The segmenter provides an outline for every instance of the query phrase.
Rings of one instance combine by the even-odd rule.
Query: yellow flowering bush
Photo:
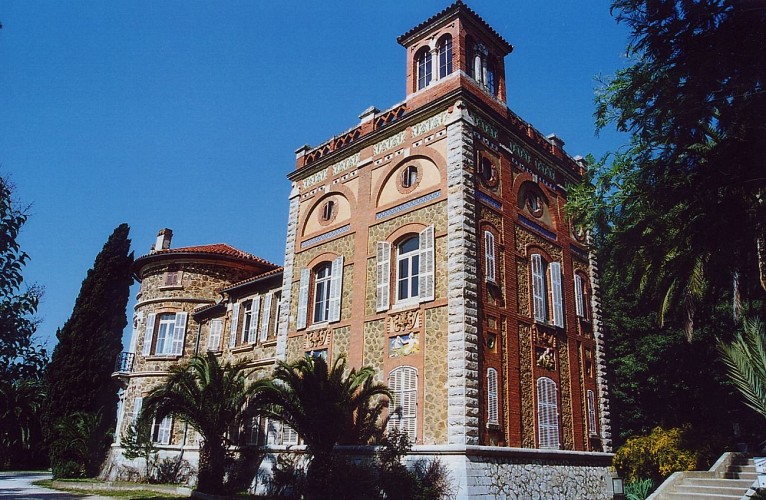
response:
[[[692,470],[696,468],[699,458],[698,453],[685,447],[683,441],[684,433],[688,430],[684,428],[664,429],[656,426],[649,435],[629,438],[624,445],[617,450],[612,464],[627,481],[633,481],[644,478],[659,480],[665,478],[674,472]]]

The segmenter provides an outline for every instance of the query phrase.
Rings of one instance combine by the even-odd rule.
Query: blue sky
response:
[[[223,242],[280,264],[283,260],[289,184],[285,176],[295,168],[294,151],[303,144],[317,145],[357,124],[360,112],[372,105],[384,110],[405,99],[405,52],[395,38],[447,6],[449,1],[221,1],[51,1],[7,0],[0,5],[0,174],[12,178],[18,198],[33,206],[19,243],[32,259],[24,271],[25,279],[47,289],[39,311],[38,338],[53,348],[56,329],[68,319],[83,278],[111,231],[122,222],[128,222],[136,256],[147,253],[160,227],[174,229],[173,247]],[[613,21],[606,1],[576,2],[565,0],[539,2],[468,0],[468,4],[516,48],[506,59],[508,106],[545,134],[555,133],[565,140],[570,155],[601,154],[625,144],[626,138],[605,130],[596,138],[592,115],[596,75],[609,75],[625,65],[626,29]]]

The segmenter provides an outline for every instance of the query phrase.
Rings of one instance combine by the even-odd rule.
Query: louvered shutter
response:
[[[273,292],[268,292],[264,300],[263,311],[261,320],[260,333],[260,342],[267,340],[269,331],[269,327],[271,315],[271,311],[273,299]]]
[[[396,428],[407,433],[414,444],[416,439],[417,419],[417,370],[411,367],[404,366],[395,369],[390,373],[389,380],[389,387],[394,397],[393,405],[391,408],[392,413],[398,409],[402,413],[394,415],[389,421],[389,428]]]
[[[575,304],[576,308],[576,314],[579,318],[584,316],[583,286],[583,282],[581,276],[575,274],[574,279]]]
[[[496,425],[499,424],[498,391],[498,378],[497,371],[493,368],[489,368],[487,371],[487,423]]]
[[[211,321],[210,326],[210,332],[208,342],[208,351],[219,351],[220,347],[222,328],[222,320],[218,319]]]
[[[229,347],[235,347],[237,339],[237,332],[239,316],[240,303],[235,303],[232,310],[232,315],[230,329]]]
[[[172,427],[172,417],[168,415],[164,418],[158,423],[155,422],[155,443],[163,445],[168,445],[170,442]]]
[[[130,344],[129,348],[129,352],[134,353],[137,345],[138,339],[140,332],[140,327],[143,322],[144,312],[135,312],[133,319],[133,327],[132,327]]]
[[[300,278],[298,302],[297,321],[297,329],[302,329],[306,327],[307,321],[309,287],[311,271],[307,268],[301,270]]]
[[[556,385],[554,381],[546,377],[542,377],[537,381],[538,415],[538,440],[540,448],[559,449],[559,444],[558,409],[557,402]]]
[[[421,232],[419,236],[420,255],[419,264],[419,298],[420,302],[434,300],[434,267],[435,263],[434,248],[434,226],[432,225]]]
[[[342,286],[343,274],[344,256],[341,255],[332,261],[331,271],[328,322],[336,322],[340,320],[341,312],[341,306]]]
[[[143,399],[142,397],[136,397],[134,400],[133,407],[131,413],[130,420],[131,418],[130,424],[134,426],[137,422],[141,412],[142,407]]]
[[[586,394],[587,404],[588,426],[590,436],[591,435],[596,435],[596,424],[595,401],[594,393],[592,390],[588,390]]]
[[[147,318],[143,348],[143,355],[148,356],[151,352],[151,346],[153,337],[156,315],[155,313],[150,313]]]
[[[485,257],[485,279],[489,282],[496,282],[496,267],[495,244],[495,236],[489,231],[485,231],[484,235]]]
[[[543,270],[542,257],[538,254],[531,254],[532,280],[532,287],[533,303],[534,317],[536,321],[543,322],[547,321],[547,314],[545,304],[545,278]]]
[[[562,280],[561,264],[558,262],[550,262],[549,269],[551,288],[551,297],[553,313],[553,324],[558,327],[564,327],[563,299],[562,288],[561,278]]]
[[[288,425],[286,423],[282,423],[282,445],[298,445],[298,433]]]
[[[176,313],[174,327],[172,343],[172,355],[182,355],[186,330],[187,312],[182,312],[180,313]]]
[[[391,244],[384,241],[378,241],[376,248],[377,286],[376,307],[377,312],[385,311],[389,309],[390,289],[390,272]]]
[[[249,328],[247,334],[249,343],[255,343],[257,339],[257,335],[259,323],[260,314],[260,308],[261,296],[257,295],[252,299],[251,306],[251,315]]]

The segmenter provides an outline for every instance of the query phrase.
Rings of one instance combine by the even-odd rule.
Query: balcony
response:
[[[126,375],[132,372],[135,354],[130,352],[123,352],[117,355],[114,370],[112,377],[118,377]]]

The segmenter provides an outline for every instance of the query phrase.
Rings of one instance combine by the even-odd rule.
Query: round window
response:
[[[527,207],[533,216],[537,217],[541,217],[543,213],[543,204],[541,196],[537,193],[529,192],[527,199]]]

